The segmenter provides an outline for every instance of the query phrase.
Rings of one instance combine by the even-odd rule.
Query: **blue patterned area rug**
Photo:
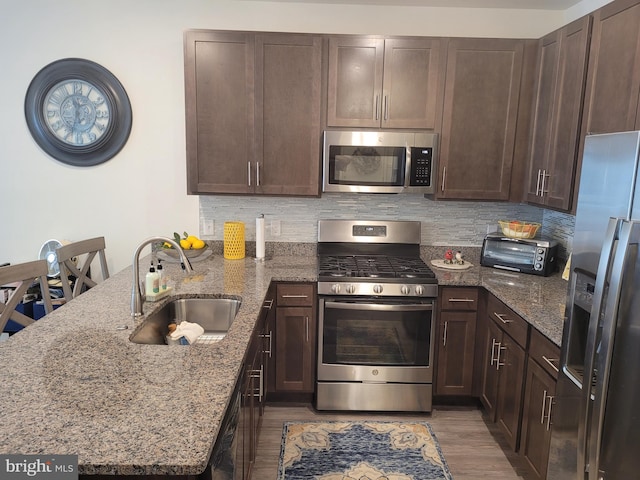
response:
[[[344,422],[285,422],[277,480],[453,480],[436,438],[429,424],[424,422],[380,422],[372,421]]]

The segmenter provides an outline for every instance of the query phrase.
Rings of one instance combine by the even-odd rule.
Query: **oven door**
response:
[[[365,298],[356,300],[337,297],[323,297],[319,301],[318,381],[342,382],[432,383],[433,348],[432,350],[434,299],[422,300]]]

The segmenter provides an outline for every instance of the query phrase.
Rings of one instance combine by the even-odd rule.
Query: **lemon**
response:
[[[191,249],[191,242],[188,241],[188,239],[181,239],[180,242],[180,246],[184,249]]]
[[[196,239],[192,244],[192,248],[195,249],[201,249],[205,247],[205,243],[204,241],[200,239]]]
[[[200,239],[193,235],[190,235],[186,237],[186,239],[189,243],[193,245],[194,242]]]

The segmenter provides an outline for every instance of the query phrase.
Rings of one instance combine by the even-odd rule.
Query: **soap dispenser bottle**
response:
[[[158,277],[159,283],[159,291],[162,292],[162,291],[166,291],[167,287],[167,279],[164,270],[163,266],[160,259],[158,259],[157,270]]]
[[[159,280],[158,275],[153,265],[153,260],[151,266],[149,270],[145,277],[145,291],[146,295],[156,295],[159,291]]]

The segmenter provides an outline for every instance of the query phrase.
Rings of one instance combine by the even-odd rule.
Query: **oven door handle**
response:
[[[364,310],[387,311],[409,311],[432,310],[434,305],[432,302],[417,304],[397,304],[399,305],[358,303],[327,301],[324,304],[326,308],[331,308],[347,310]]]

